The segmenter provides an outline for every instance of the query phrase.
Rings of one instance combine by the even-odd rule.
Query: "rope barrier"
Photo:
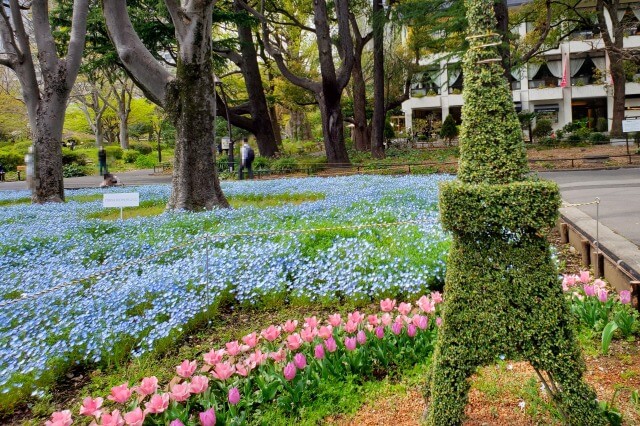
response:
[[[126,267],[134,266],[144,262],[158,258],[166,254],[191,246],[196,242],[204,240],[211,240],[238,237],[268,236],[285,235],[304,234],[327,231],[346,230],[356,230],[370,228],[387,228],[395,226],[425,223],[427,219],[422,220],[415,220],[347,226],[341,226],[279,231],[266,231],[237,233],[207,234],[191,240],[187,243],[171,247],[148,256],[135,259],[129,262],[122,263],[114,266],[106,270],[97,272],[81,278],[72,280],[34,293],[24,294],[18,298],[5,300],[0,303],[0,308],[5,307],[26,300],[36,299],[48,294],[65,288],[74,286],[93,279],[98,279],[104,276],[122,269]],[[208,245],[206,248],[208,254]]]

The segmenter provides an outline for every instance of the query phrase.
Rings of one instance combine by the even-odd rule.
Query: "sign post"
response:
[[[135,207],[139,206],[139,193],[123,193],[103,194],[103,208],[120,207],[120,220],[123,220],[123,207]]]
[[[623,132],[626,133],[626,144],[627,154],[630,155],[629,144],[629,132],[640,132],[640,117],[635,118],[629,118],[622,120],[622,124]],[[629,156],[629,162],[631,162],[631,158]]]

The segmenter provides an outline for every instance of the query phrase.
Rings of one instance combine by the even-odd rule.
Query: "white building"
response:
[[[527,65],[526,69],[513,71],[512,94],[517,111],[534,111],[551,120],[555,129],[575,120],[588,118],[590,126],[595,127],[599,121],[607,120],[610,130],[613,107],[613,94],[608,73],[609,61],[602,39],[591,31],[576,31],[557,48],[541,54],[544,63]],[[431,117],[442,121],[450,114],[460,123],[464,79],[459,63],[442,61],[432,58],[424,61],[425,71],[414,75],[410,99],[402,104],[406,128],[419,133],[422,129],[413,129],[413,120]],[[640,48],[640,2],[622,2],[619,14],[626,24],[624,48]],[[625,117],[640,117],[640,74],[636,74],[632,81],[626,82],[626,106]],[[521,36],[526,35],[527,25],[523,24],[518,30]],[[508,0],[509,6],[521,4],[521,0]],[[566,85],[561,87],[564,73]]]

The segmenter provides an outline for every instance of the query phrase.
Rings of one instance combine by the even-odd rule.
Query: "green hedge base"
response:
[[[559,190],[556,183],[548,181],[529,180],[504,184],[470,184],[456,180],[440,184],[440,208],[441,222],[446,230],[461,233],[485,233],[489,232],[502,233],[509,231],[517,233],[524,231],[536,231],[549,228],[555,225],[561,201]]]

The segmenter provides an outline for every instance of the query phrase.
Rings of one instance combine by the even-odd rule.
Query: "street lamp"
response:
[[[234,171],[234,142],[232,136],[232,132],[230,120],[229,115],[229,107],[224,90],[223,89],[222,81],[215,76],[214,77],[214,84],[220,88],[221,97],[225,107],[227,124],[229,141],[228,162],[229,171],[232,172]]]

